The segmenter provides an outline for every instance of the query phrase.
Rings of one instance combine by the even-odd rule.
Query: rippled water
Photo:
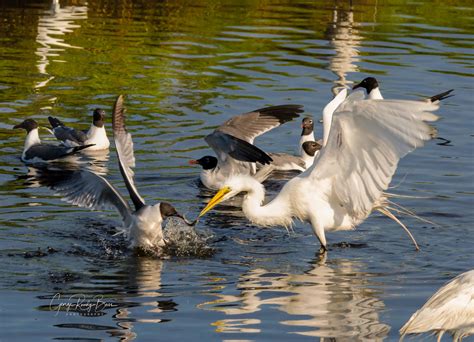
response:
[[[46,1],[0,1],[0,136],[3,142],[0,148],[0,259],[3,267],[0,282],[1,340],[155,340],[159,337],[174,340],[297,340],[332,337],[340,341],[367,340],[398,340],[398,329],[440,285],[460,272],[474,268],[473,238],[474,206],[473,118],[473,7],[471,1],[353,1],[352,9],[347,1],[216,1],[204,2],[100,1],[61,1],[57,7]],[[437,225],[404,218],[422,249],[416,253],[407,236],[394,222],[375,214],[353,232],[328,233],[330,251],[324,260],[316,255],[319,245],[308,225],[297,223],[290,234],[283,228],[264,229],[250,225],[237,208],[225,205],[205,216],[197,227],[211,253],[162,259],[134,255],[125,248],[121,237],[113,235],[119,220],[114,211],[91,212],[68,204],[34,181],[34,171],[25,167],[19,159],[25,135],[10,128],[28,116],[46,125],[46,116],[54,115],[75,126],[88,127],[92,108],[102,107],[109,113],[117,93],[126,94],[129,129],[134,138],[137,161],[137,184],[147,202],[170,201],[193,219],[211,194],[199,187],[198,171],[186,162],[211,152],[202,139],[211,129],[233,115],[268,105],[288,103],[304,104],[307,114],[319,118],[335,87],[349,86],[369,75],[377,76],[386,98],[418,98],[454,88],[456,95],[443,104],[437,126],[441,136],[452,142],[444,146],[432,142],[403,159],[393,183],[398,193],[423,197],[396,200]],[[294,152],[299,133],[299,121],[288,124],[258,139],[258,145],[268,151]],[[124,192],[113,149],[103,162],[103,156],[86,156],[86,166],[104,175]],[[266,183],[273,195],[284,180]]]

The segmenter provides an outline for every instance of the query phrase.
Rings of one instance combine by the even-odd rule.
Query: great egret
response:
[[[453,337],[453,341],[460,341],[465,337],[474,334],[474,269],[459,275],[439,289],[420,309],[415,312],[400,330],[401,338],[401,342],[406,334],[418,334],[432,331],[438,334],[437,342],[439,342],[445,332],[451,333]]]
[[[123,96],[119,95],[116,101],[113,112],[113,124],[114,138],[120,171],[134,206],[136,210],[132,210],[127,201],[111,183],[104,178],[88,171],[64,172],[56,177],[45,177],[44,183],[54,189],[66,200],[76,205],[96,209],[107,207],[115,208],[121,216],[123,223],[123,232],[130,242],[130,247],[157,248],[164,246],[166,242],[163,236],[162,223],[167,217],[174,216],[184,219],[170,203],[163,202],[152,205],[146,205],[144,200],[138,192],[134,182],[134,171],[135,161],[132,138],[125,126],[125,109],[123,105]]]
[[[93,121],[88,131],[83,131],[68,127],[62,122],[59,119],[49,116],[48,119],[52,127],[53,133],[57,139],[61,141],[65,146],[72,147],[90,144],[95,144],[88,150],[99,150],[108,149],[110,145],[109,139],[108,139],[104,125],[105,111],[98,108],[93,111]]]
[[[39,137],[38,128],[39,127],[36,121],[32,119],[26,119],[20,124],[14,126],[13,129],[25,129],[27,132],[24,147],[21,158],[22,161],[27,163],[46,162],[52,161],[70,156],[85,148],[90,148],[94,144],[90,144],[74,147],[61,146],[42,143]]]
[[[287,227],[291,225],[294,217],[310,223],[321,245],[321,252],[327,251],[326,231],[348,230],[353,229],[367,218],[373,210],[378,210],[398,221],[389,211],[390,207],[383,191],[387,189],[400,159],[435,135],[436,130],[425,122],[437,121],[438,117],[431,113],[439,108],[438,104],[429,101],[389,100],[367,100],[362,92],[354,91],[337,108],[332,118],[326,116],[323,120],[324,139],[322,148],[312,167],[286,183],[278,195],[266,205],[262,205],[265,197],[264,187],[250,177],[242,175],[231,177],[201,212],[200,217],[219,203],[236,195],[241,192],[245,192],[242,208],[245,215],[255,224],[265,226],[281,225]],[[345,88],[335,97],[345,98],[346,92]],[[327,107],[327,114],[332,111]]]
[[[217,190],[221,187],[229,177],[241,174],[255,176],[258,181],[262,182],[269,173],[267,171],[256,176],[256,168],[255,161],[264,165],[269,164],[272,160],[267,154],[252,144],[255,138],[299,116],[302,111],[302,106],[298,105],[281,105],[279,106],[267,107],[233,117],[225,122],[211,133],[205,137],[206,141],[218,157],[206,156],[197,160],[192,160],[188,163],[195,165],[201,165],[203,168],[200,175],[201,181],[207,188]]]

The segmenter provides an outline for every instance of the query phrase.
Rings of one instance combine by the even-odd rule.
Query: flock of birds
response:
[[[189,162],[202,167],[200,178],[204,187],[218,191],[194,221],[190,222],[169,203],[163,202],[148,206],[137,190],[134,178],[135,157],[131,134],[126,130],[124,99],[122,95],[118,96],[113,109],[112,127],[119,168],[133,205],[105,178],[87,170],[65,172],[47,184],[66,200],[74,204],[94,209],[115,208],[121,216],[123,223],[121,231],[129,241],[131,247],[148,248],[161,248],[167,243],[162,230],[163,221],[170,216],[180,217],[189,226],[195,225],[198,219],[218,204],[244,192],[242,208],[244,214],[253,223],[260,226],[291,226],[294,218],[310,223],[321,245],[320,254],[328,251],[325,232],[354,229],[374,211],[378,211],[393,219],[405,229],[418,249],[413,236],[393,212],[410,214],[411,212],[391,202],[386,191],[402,157],[436,136],[437,130],[428,124],[439,118],[431,112],[438,110],[440,101],[451,96],[452,90],[421,100],[388,100],[383,98],[376,78],[369,77],[353,87],[350,93],[344,88],[323,108],[323,136],[321,140],[315,140],[313,118],[307,117],[302,120],[302,131],[296,155],[281,153],[266,153],[253,143],[257,137],[298,117],[304,111],[301,105],[284,105],[268,107],[233,117],[206,136],[205,140],[215,153]],[[437,292],[400,330],[401,335],[433,331],[438,333],[438,341],[446,330],[457,340],[474,333],[474,270],[460,275]],[[89,131],[81,131],[67,126],[57,118],[49,117],[52,132],[62,144],[58,145],[41,143],[38,131],[38,123],[31,118],[13,127],[25,129],[27,134],[21,158],[25,163],[34,164],[60,160],[84,150],[106,150],[110,145],[104,125],[105,115],[104,110],[96,109],[93,113],[93,121]],[[275,198],[265,204],[265,190],[262,183],[276,171],[296,170],[302,172],[287,182]]]

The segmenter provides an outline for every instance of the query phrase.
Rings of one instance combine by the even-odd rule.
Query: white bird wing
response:
[[[436,130],[424,121],[434,121],[439,118],[430,112],[438,109],[438,105],[424,101],[392,100],[364,100],[363,92],[353,92],[339,107],[334,114],[332,122],[327,145],[320,151],[319,156],[311,168],[301,175],[301,177],[310,177],[314,183],[324,180],[331,179],[328,197],[335,196],[351,217],[359,219],[365,218],[372,210],[376,201],[380,199],[383,191],[387,189],[400,159],[414,149],[423,145],[424,141],[429,140],[436,134]]]
[[[139,194],[134,182],[134,174],[133,167],[135,167],[134,147],[131,134],[127,130],[125,124],[125,108],[123,104],[123,96],[119,95],[116,100],[113,111],[113,128],[114,138],[120,170],[128,191],[136,209],[138,210],[145,205],[145,201]]]
[[[62,196],[64,200],[75,205],[92,209],[97,210],[105,208],[115,208],[121,216],[124,222],[130,222],[131,216],[131,210],[129,204],[121,195],[115,187],[104,178],[88,171],[60,171],[40,170],[38,179],[42,185],[45,185],[56,191],[58,195]]]
[[[415,312],[400,330],[400,334],[420,333],[425,331],[442,329],[447,330],[463,328],[462,327],[474,326],[474,270],[472,270],[461,274],[440,288],[420,309]]]

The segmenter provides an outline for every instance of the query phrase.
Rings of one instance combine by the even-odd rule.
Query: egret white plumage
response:
[[[389,100],[367,100],[362,92],[356,91],[351,94],[337,107],[332,118],[328,117],[324,118],[324,139],[323,146],[312,167],[288,182],[274,199],[267,204],[262,206],[265,196],[264,187],[250,177],[240,175],[231,177],[201,212],[201,216],[222,201],[230,198],[241,192],[245,192],[242,208],[245,215],[255,224],[265,226],[281,225],[287,227],[291,225],[294,217],[310,223],[323,251],[327,250],[325,231],[348,230],[353,229],[362,222],[375,210],[389,212],[390,208],[383,193],[388,187],[400,159],[435,135],[436,130],[425,122],[437,121],[438,117],[431,113],[439,108],[438,104],[427,101]],[[344,89],[338,96],[345,97]]]
[[[288,171],[293,170],[300,171],[304,171],[312,165],[321,147],[320,143],[314,141],[314,122],[312,118],[307,117],[302,120],[302,132],[300,140],[300,145],[299,156],[295,156],[284,153],[267,153],[273,160],[266,169],[266,175],[274,171]],[[326,116],[331,115],[342,102],[345,98],[347,94],[347,90],[344,89],[326,105],[323,111],[323,117]]]
[[[474,334],[474,270],[462,273],[443,286],[434,294],[429,299],[420,309],[415,312],[400,330],[401,337],[400,340],[403,340],[404,336],[410,334],[419,334],[427,332],[434,332],[438,334],[437,342],[439,342],[446,331],[453,336],[453,341],[461,341],[465,337]]]
[[[37,122],[32,119],[26,119],[20,124],[14,126],[13,129],[22,129],[26,130],[27,134],[25,141],[24,148],[22,153],[21,160],[26,163],[49,162],[64,158],[72,155],[81,150],[92,147],[94,144],[89,144],[80,146],[72,147],[54,145],[42,143],[39,134],[38,129],[39,127]]]
[[[260,182],[264,180],[270,174],[267,171],[257,174],[256,166],[256,162],[266,165],[272,161],[271,157],[253,144],[255,138],[299,116],[302,111],[302,106],[298,105],[281,105],[254,110],[251,112],[232,117],[217,128],[210,134],[205,137],[206,141],[218,157],[206,156],[197,160],[191,160],[189,163],[193,165],[201,165],[203,168],[199,177],[206,188],[217,190],[221,187],[229,177],[242,174],[253,176]]]
[[[99,150],[108,149],[110,145],[106,132],[104,124],[105,115],[105,111],[98,108],[93,111],[93,121],[88,131],[77,130],[67,126],[62,122],[59,119],[49,116],[48,119],[52,127],[53,132],[56,138],[62,142],[66,146],[71,147],[94,144],[89,150]]]
[[[88,171],[83,171],[67,173],[54,179],[47,179],[48,185],[58,192],[66,200],[76,205],[96,209],[107,207],[115,208],[121,216],[123,223],[123,232],[130,242],[130,247],[139,247],[147,249],[161,247],[166,243],[162,230],[162,223],[167,217],[174,216],[184,219],[170,203],[163,202],[148,206],[138,192],[134,180],[134,171],[135,161],[132,137],[125,127],[125,109],[123,105],[123,98],[121,94],[116,101],[113,112],[113,124],[114,138],[120,171],[134,206],[135,210],[130,207],[127,201],[111,183],[104,178]]]

